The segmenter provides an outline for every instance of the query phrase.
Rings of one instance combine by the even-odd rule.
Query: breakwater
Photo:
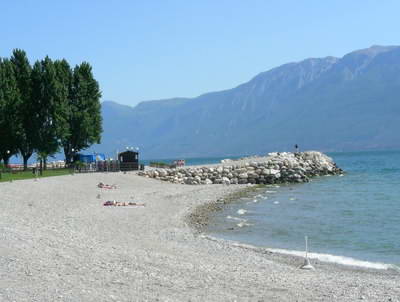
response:
[[[315,176],[340,174],[344,172],[335,164],[331,158],[320,152],[315,151],[297,152],[299,153],[281,152],[270,153],[265,157],[261,157],[238,160],[224,160],[220,165],[187,167],[167,169],[154,169],[138,172],[139,175],[179,184],[188,184],[192,185],[205,184],[264,184],[287,183],[295,183],[308,182],[310,178]]]

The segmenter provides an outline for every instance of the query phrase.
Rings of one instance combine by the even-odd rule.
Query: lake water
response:
[[[282,250],[281,252],[303,255],[304,247],[304,236],[308,235],[310,251],[316,253],[313,257],[335,262],[382,268],[388,267],[380,263],[393,264],[400,267],[400,151],[395,151],[386,152],[368,152],[334,153],[329,154],[339,166],[347,172],[342,176],[334,176],[314,178],[311,183],[290,185],[272,186],[259,189],[251,196],[226,206],[224,210],[214,214],[207,232],[212,236],[258,246]],[[359,262],[355,260],[361,260],[367,262]]]

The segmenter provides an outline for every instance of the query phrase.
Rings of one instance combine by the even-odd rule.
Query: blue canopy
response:
[[[74,158],[75,161],[78,161],[86,163],[93,163],[97,161],[102,161],[106,160],[106,158],[104,154],[101,154],[97,153],[95,154],[76,154]]]
[[[106,158],[105,154],[96,153],[95,156],[95,160],[98,161],[105,161],[106,159]]]

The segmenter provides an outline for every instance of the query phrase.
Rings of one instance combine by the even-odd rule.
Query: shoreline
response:
[[[273,248],[245,243],[239,241],[229,240],[211,236],[207,233],[206,229],[209,224],[210,216],[217,211],[223,211],[223,207],[228,204],[238,202],[243,197],[248,197],[258,189],[269,186],[267,185],[256,185],[248,187],[247,186],[240,191],[229,195],[223,198],[197,206],[192,212],[188,214],[186,218],[189,224],[198,235],[202,238],[213,241],[222,241],[233,245],[263,253],[273,254],[277,256],[285,259],[284,263],[298,263],[298,268],[304,263],[304,251],[284,249],[280,248]],[[309,252],[309,258],[312,262],[318,265],[331,265],[338,268],[353,271],[363,271],[380,272],[392,274],[400,274],[400,268],[393,264],[380,262],[363,260],[346,256],[332,254]],[[334,261],[326,258],[337,259]]]
[[[313,272],[298,269],[302,259],[237,245],[229,242],[204,238],[188,222],[188,217],[195,209],[208,203],[216,203],[229,196],[237,196],[246,186],[202,185],[194,186],[175,184],[142,177],[132,173],[96,173],[48,178],[37,181],[27,180],[10,183],[0,183],[2,210],[0,214],[0,235],[2,242],[0,249],[0,301],[176,301],[353,301],[359,299],[370,301],[396,301],[400,295],[400,275],[388,272],[358,269],[354,270],[320,262]],[[131,200],[146,204],[146,207],[103,207],[103,201],[113,199],[120,201]],[[117,190],[101,190],[96,186],[100,182],[117,185]]]
[[[217,211],[223,210],[223,207],[228,204],[238,201],[240,198],[244,197],[258,189],[261,186],[257,185],[253,185],[249,186],[243,184],[241,190],[235,192],[216,200],[207,202],[203,204],[197,206],[193,211],[186,215],[185,219],[196,234],[200,234],[204,232],[204,229],[208,226],[211,214]]]

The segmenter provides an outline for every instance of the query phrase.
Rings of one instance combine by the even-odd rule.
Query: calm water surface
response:
[[[389,152],[368,152],[334,153],[329,154],[339,166],[347,172],[344,176],[318,177],[308,184],[285,185],[278,187],[271,186],[257,191],[251,198],[245,198],[228,206],[222,211],[215,214],[208,231],[214,236],[259,246],[292,250],[304,250],[304,236],[308,235],[312,252],[345,256],[367,261],[388,263],[400,265],[400,151]]]

